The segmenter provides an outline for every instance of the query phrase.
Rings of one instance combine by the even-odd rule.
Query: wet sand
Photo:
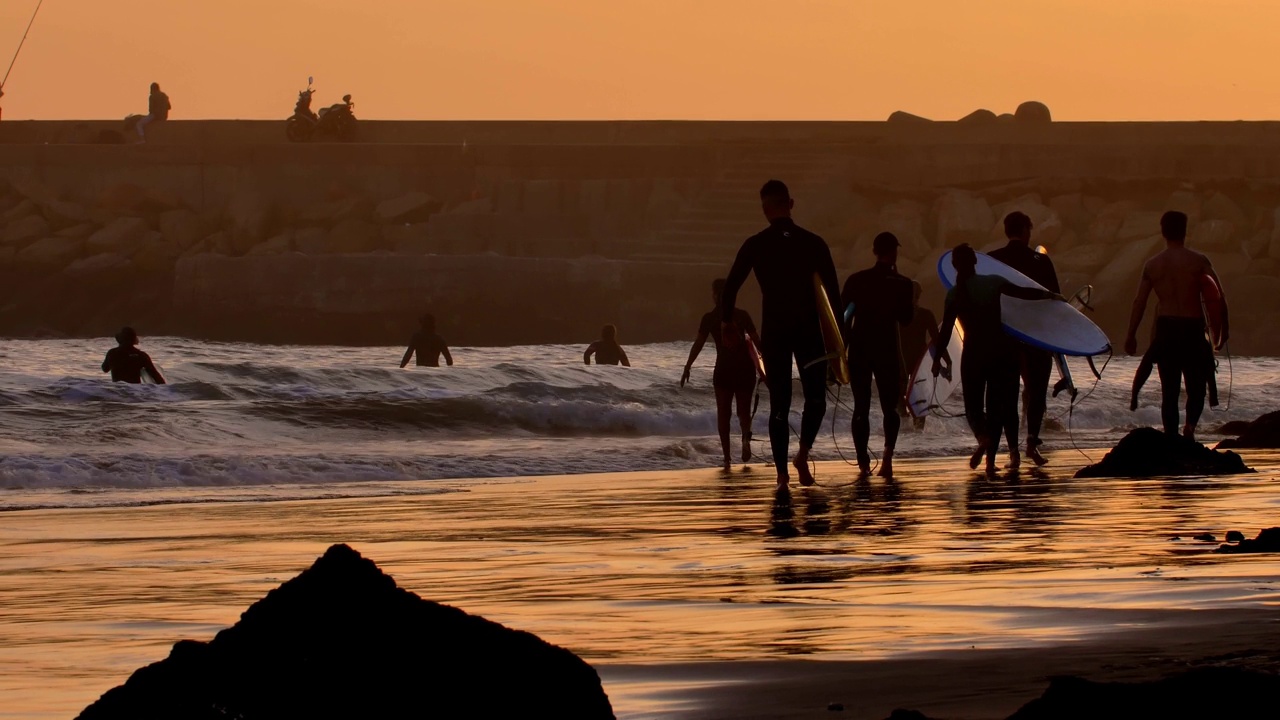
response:
[[[201,503],[183,502],[184,491],[111,492],[113,506],[0,513],[0,717],[69,717],[138,666],[162,658],[177,638],[208,638],[269,590],[306,567],[331,543],[347,541],[416,593],[536,634],[573,650],[599,669],[620,717],[884,717],[896,705],[961,717],[1000,717],[1041,692],[1046,674],[1156,671],[1184,660],[1275,646],[1280,561],[1270,556],[1218,556],[1192,535],[1280,525],[1280,454],[1246,453],[1260,474],[1219,479],[1075,480],[1069,477],[1086,459],[1059,451],[1048,471],[981,479],[955,459],[900,460],[897,481],[858,481],[843,463],[819,466],[820,487],[775,497],[769,468],[723,476],[715,470],[369,485],[371,497],[275,502],[224,502],[204,487]],[[838,716],[825,708],[834,700],[848,708]],[[159,499],[176,504],[126,505]]]

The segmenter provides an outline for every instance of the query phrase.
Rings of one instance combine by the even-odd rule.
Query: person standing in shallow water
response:
[[[1145,264],[1133,306],[1124,349],[1130,356],[1137,352],[1137,331],[1142,321],[1150,294],[1154,291],[1158,300],[1153,341],[1148,355],[1157,364],[1162,390],[1161,412],[1164,431],[1169,434],[1179,433],[1179,401],[1184,378],[1187,390],[1186,421],[1180,430],[1185,437],[1193,440],[1214,370],[1213,349],[1205,335],[1205,319],[1201,296],[1202,278],[1206,275],[1223,288],[1207,256],[1184,247],[1188,219],[1183,212],[1170,211],[1161,218],[1161,228],[1167,248]],[[1230,336],[1225,322],[1220,343],[1225,344]],[[1222,290],[1223,319],[1227,318],[1225,290]]]
[[[742,437],[742,462],[747,463],[751,457],[751,395],[757,384],[755,365],[745,343],[726,344],[722,335],[720,304],[725,284],[725,279],[717,279],[712,284],[712,294],[715,308],[703,316],[695,342],[691,350],[680,381],[681,388],[688,382],[692,365],[710,336],[716,349],[716,360],[713,375],[713,385],[717,406],[717,425],[723,453],[724,469],[731,470],[730,422],[735,400]],[[750,316],[745,310],[737,309],[734,314],[734,326],[744,333],[758,346],[760,340]]]
[[[448,366],[453,366],[453,359],[445,342],[436,331],[436,322],[434,316],[430,314],[425,314],[420,319],[420,328],[412,337],[400,364],[401,369],[405,367],[416,353],[417,359],[417,366],[439,367],[440,356],[444,357]]]
[[[1048,351],[1018,342],[1018,359],[1023,388],[1023,406],[1027,421],[1026,455],[1039,467],[1047,463],[1038,448],[1042,441],[1039,437],[1047,407],[1047,394],[1053,366],[1053,357]],[[1060,293],[1061,289],[1052,260],[1046,254],[1037,252],[1030,247],[1032,220],[1022,212],[1012,212],[1003,219],[1008,244],[991,252],[990,256],[1034,280],[1052,293]]]
[[[954,248],[951,261],[957,273],[955,284],[948,293],[938,343],[939,351],[932,364],[932,372],[935,377],[952,361],[946,348],[958,318],[964,329],[964,347],[962,359],[961,378],[966,418],[979,444],[970,459],[970,467],[976,469],[985,454],[987,473],[994,474],[1001,433],[1005,434],[1009,445],[1010,467],[1016,469],[1021,465],[1018,447],[1018,387],[1019,373],[1017,343],[1002,327],[1000,300],[1002,295],[1028,300],[1064,300],[1059,294],[1018,286],[998,276],[976,274],[977,254],[968,244]]]
[[[722,338],[731,345],[742,331],[734,326],[737,294],[750,273],[754,272],[762,293],[761,350],[767,376],[770,399],[769,433],[780,490],[789,485],[788,463],[793,357],[799,369],[804,398],[799,448],[792,464],[797,471],[801,485],[814,485],[814,479],[807,463],[825,413],[827,362],[821,359],[825,353],[814,287],[815,273],[819,278],[833,308],[839,306],[839,283],[828,245],[822,238],[800,227],[790,218],[794,203],[784,182],[770,179],[760,190],[761,206],[770,227],[743,242],[728,276],[721,304]]]
[[[926,349],[936,342],[939,335],[937,318],[929,308],[920,305],[923,288],[919,282],[912,281],[912,295],[913,313],[911,322],[900,330],[901,345],[904,360],[906,364],[901,387],[901,394],[904,398],[901,415],[906,415],[905,398],[909,389],[908,384],[917,364],[923,357]],[[913,427],[917,430],[924,429],[926,417],[913,418]]]
[[[146,372],[156,384],[166,384],[166,380],[155,366],[148,354],[136,347],[139,341],[136,331],[131,327],[125,327],[115,336],[118,346],[108,351],[102,364],[102,372],[111,374],[112,381],[136,384],[142,383],[142,372]]]
[[[617,327],[611,324],[603,326],[601,333],[601,339],[589,345],[583,356],[584,364],[591,364],[593,354],[596,365],[619,365],[630,367],[630,362],[624,350],[617,340]]]
[[[900,242],[893,233],[885,232],[876,236],[872,245],[877,262],[873,267],[853,274],[846,280],[841,297],[842,307],[853,306],[853,314],[849,345],[849,365],[854,407],[852,418],[852,430],[858,466],[863,477],[871,475],[869,448],[871,393],[873,376],[883,414],[884,448],[879,475],[891,479],[893,471],[892,461],[900,426],[898,411],[901,397],[903,366],[899,328],[908,324],[914,312],[911,282],[895,270]]]

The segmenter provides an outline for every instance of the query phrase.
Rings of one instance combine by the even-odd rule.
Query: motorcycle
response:
[[[356,119],[354,115],[354,103],[349,94],[344,96],[341,102],[322,109],[318,114],[311,110],[311,102],[314,91],[313,78],[309,78],[306,90],[300,91],[293,115],[287,120],[286,135],[290,142],[306,142],[315,139],[330,139],[347,142],[355,139]]]

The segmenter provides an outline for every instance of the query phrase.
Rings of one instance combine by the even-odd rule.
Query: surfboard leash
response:
[[[1090,390],[1081,397],[1073,396],[1069,404],[1066,414],[1067,421],[1066,426],[1069,438],[1073,448],[1087,460],[1090,464],[1094,463],[1093,458],[1083,451],[1078,445],[1075,440],[1072,427],[1074,410],[1077,404],[1081,404],[1090,397],[1099,387],[1103,374],[1114,356],[1114,350],[1109,348],[1107,358],[1100,369],[1094,369],[1095,379]],[[1090,365],[1093,369],[1092,357],[1090,357]]]

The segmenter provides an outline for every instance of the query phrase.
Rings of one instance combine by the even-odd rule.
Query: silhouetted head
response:
[[[158,83],[153,82],[150,87],[150,93],[156,93],[160,92],[160,87]]]
[[[434,332],[436,327],[436,320],[433,314],[428,313],[423,315],[419,319],[420,325],[423,330],[429,332]]]
[[[725,278],[716,278],[711,285],[711,289],[713,300],[717,307],[720,305],[721,298],[723,294],[726,283]]]
[[[914,305],[918,305],[922,295],[923,287],[918,281],[912,281],[912,296]]]
[[[1019,211],[1015,211],[1006,215],[1004,219],[1004,231],[1007,238],[1011,240],[1015,240],[1027,245],[1030,240],[1033,225],[1031,219],[1025,214]]]
[[[136,346],[139,341],[138,335],[132,327],[125,326],[117,334],[115,338],[120,346]]]
[[[1185,213],[1178,211],[1169,211],[1164,213],[1161,219],[1161,229],[1163,237],[1170,242],[1181,243],[1185,242],[1188,220]]]
[[[601,339],[606,342],[616,342],[617,338],[617,329],[615,325],[611,324],[603,325],[601,332]]]
[[[779,180],[771,179],[762,186],[760,193],[762,209],[766,218],[771,221],[778,219],[790,217],[794,202],[785,183]]]
[[[961,244],[952,250],[952,264],[959,277],[966,277],[976,273],[976,266],[977,260],[976,253],[970,245],[966,244]]]
[[[873,241],[873,252],[877,258],[878,262],[892,265],[896,264],[900,243],[896,236],[890,232],[882,232],[875,237]]]

